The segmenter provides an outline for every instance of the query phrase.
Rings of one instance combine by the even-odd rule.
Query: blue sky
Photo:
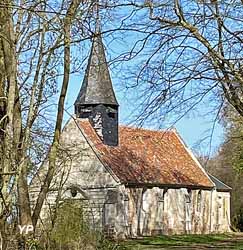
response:
[[[200,153],[204,154],[208,154],[208,153],[212,156],[216,151],[219,146],[223,141],[224,135],[224,131],[222,126],[218,123],[216,125],[214,129],[213,130],[213,125],[212,122],[210,122],[208,117],[202,118],[203,117],[198,118],[194,117],[195,118],[184,118],[179,122],[176,125],[176,127],[179,132],[189,147]],[[202,141],[205,137],[205,141],[201,142]],[[212,138],[211,139],[211,135],[212,133]]]

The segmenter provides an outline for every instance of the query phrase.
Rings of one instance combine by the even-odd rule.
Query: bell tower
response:
[[[99,23],[96,23],[96,31],[94,36],[86,70],[82,85],[79,93],[74,105],[75,105],[75,113],[77,118],[88,118],[91,124],[100,138],[104,144],[111,146],[118,146],[118,109],[119,105],[116,98],[113,88],[108,66],[106,59],[105,52],[100,30]]]

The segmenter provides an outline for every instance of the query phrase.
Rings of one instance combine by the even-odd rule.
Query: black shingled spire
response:
[[[91,50],[83,82],[78,96],[75,104],[105,104],[118,105],[112,85],[108,67],[106,60],[104,48],[101,36],[100,34],[95,34],[93,41]]]
[[[105,145],[106,144],[112,146],[118,145],[118,107],[119,105],[116,99],[106,59],[104,47],[102,40],[98,15],[97,16],[96,27],[91,50],[85,74],[81,88],[78,96],[75,102],[75,113],[78,118],[89,118],[90,122]]]

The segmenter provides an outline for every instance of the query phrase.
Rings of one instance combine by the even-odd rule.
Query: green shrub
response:
[[[124,249],[115,242],[110,241],[104,237],[104,235],[91,229],[85,219],[84,213],[80,201],[68,200],[70,201],[66,201],[58,208],[55,221],[54,226],[51,231],[48,240],[45,240],[45,248],[53,250],[122,250]]]
[[[243,232],[243,208],[241,208],[237,214],[238,215],[234,216],[233,221],[233,226],[238,230],[242,232]]]

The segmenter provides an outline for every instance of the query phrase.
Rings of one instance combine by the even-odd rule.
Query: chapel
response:
[[[94,37],[83,81],[75,103],[75,113],[64,126],[61,137],[61,146],[57,169],[45,202],[41,215],[43,219],[51,214],[52,207],[58,202],[64,202],[68,199],[73,199],[84,207],[85,217],[92,228],[101,231],[110,236],[118,238],[133,237],[166,234],[200,234],[230,232],[230,194],[231,188],[206,172],[175,129],[169,130],[153,130],[119,125],[118,119],[119,113],[119,105],[113,88],[101,34],[97,33]],[[31,202],[34,204],[48,165],[48,161],[32,181],[31,190]]]

